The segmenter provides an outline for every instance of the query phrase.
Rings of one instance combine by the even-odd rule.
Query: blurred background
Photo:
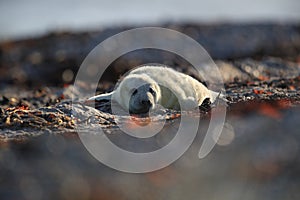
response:
[[[29,200],[50,199],[111,199],[172,199],[213,199],[217,200],[250,199],[295,200],[300,198],[300,137],[299,133],[300,97],[300,0],[153,0],[149,1],[133,0],[124,1],[118,0],[103,1],[91,0],[54,0],[50,1],[30,0],[0,0],[0,199],[25,199]],[[223,76],[227,94],[234,103],[228,106],[226,122],[221,136],[212,152],[203,159],[199,160],[197,155],[209,122],[209,117],[202,120],[197,137],[192,145],[180,159],[168,167],[152,173],[142,174],[127,174],[109,168],[97,161],[85,148],[78,137],[74,127],[70,98],[74,92],[72,85],[78,69],[89,52],[102,41],[111,36],[128,29],[143,26],[159,26],[174,29],[186,34],[201,43],[220,68]],[[155,62],[169,65],[187,74],[199,78],[186,60],[169,52],[148,50],[132,52],[117,59],[105,73],[98,87],[98,92],[105,92],[112,89],[116,80],[129,69],[144,63]],[[117,142],[121,133],[118,129],[107,128],[114,133],[109,136]],[[155,145],[170,141],[163,134],[158,134]],[[173,120],[171,124],[174,131],[180,120]],[[82,90],[89,90],[90,85],[82,84]],[[109,128],[112,122],[104,121]],[[83,111],[88,119],[90,113]],[[127,140],[120,140],[126,145]]]
[[[31,0],[26,1],[18,0],[1,0],[0,5],[0,40],[30,37],[58,30],[77,30],[96,29],[121,25],[140,25],[155,24],[167,22],[186,22],[209,23],[220,23],[229,22],[233,23],[260,22],[283,22],[287,23],[299,21],[300,15],[300,1],[296,0],[212,0],[206,1],[200,0],[166,0],[162,1],[158,0],[146,1],[133,0],[127,1],[113,0],[109,1],[99,0],[89,0],[85,1],[75,0],[66,0],[62,1],[58,0],[47,1]]]

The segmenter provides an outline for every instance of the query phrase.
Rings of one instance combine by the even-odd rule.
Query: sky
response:
[[[291,22],[300,21],[300,0],[210,0],[206,1],[198,0],[153,0],[149,1],[135,0],[84,0],[53,0],[49,1],[33,0],[0,0],[0,40],[19,38],[44,34],[50,31],[59,30],[82,30],[93,29],[123,25],[145,25],[153,23],[189,21],[204,23],[229,22],[233,23],[256,22]]]

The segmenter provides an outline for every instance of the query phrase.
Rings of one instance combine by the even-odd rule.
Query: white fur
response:
[[[144,66],[139,68],[132,70],[120,83],[116,89],[112,92],[107,94],[103,94],[99,95],[89,98],[89,100],[98,100],[109,99],[113,98],[117,102],[124,108],[127,109],[132,108],[136,106],[133,102],[146,95],[148,87],[146,87],[136,95],[131,103],[129,102],[131,97],[132,91],[137,85],[148,84],[155,90],[156,94],[156,98],[149,97],[151,101],[155,104],[159,104],[166,108],[178,110],[179,109],[187,110],[191,110],[201,105],[206,98],[210,99],[211,103],[213,103],[219,95],[218,93],[208,90],[202,83],[192,77],[176,71],[170,68],[157,66]],[[152,95],[147,94],[148,96]]]

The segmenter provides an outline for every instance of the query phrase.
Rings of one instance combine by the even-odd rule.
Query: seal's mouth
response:
[[[129,109],[129,113],[132,114],[148,114],[152,107],[142,107],[140,108],[136,109],[138,108],[133,108]]]

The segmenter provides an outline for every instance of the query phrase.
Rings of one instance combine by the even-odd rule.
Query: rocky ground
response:
[[[203,45],[215,61],[221,72],[228,101],[226,124],[218,144],[208,157],[200,160],[196,157],[204,135],[199,136],[189,150],[174,164],[162,170],[153,173],[137,175],[125,174],[110,169],[101,164],[88,153],[80,142],[77,133],[80,124],[88,124],[102,127],[113,141],[122,142],[124,146],[131,144],[122,137],[122,133],[116,124],[116,120],[131,121],[130,117],[123,117],[112,115],[106,102],[99,102],[97,111],[82,102],[86,98],[82,92],[91,88],[89,84],[81,83],[79,88],[72,85],[79,67],[84,58],[94,46],[108,37],[130,27],[118,28],[82,33],[53,33],[42,37],[19,41],[8,41],[0,44],[0,170],[0,199],[154,199],[298,199],[300,195],[297,186],[300,182],[299,138],[300,68],[300,25],[261,24],[235,25],[203,25],[189,24],[181,25],[165,24],[164,27],[175,29],[189,35]],[[150,62],[166,64],[178,70],[202,80],[185,60],[171,53],[155,50],[143,50],[127,54],[114,61],[105,73],[97,86],[98,93],[112,90],[119,77],[134,66]],[[155,120],[165,120],[175,127],[181,116],[178,112],[164,110]],[[200,106],[204,132],[209,120],[210,108]],[[164,138],[157,136],[155,140],[157,146]],[[72,102],[73,94],[80,98]]]

